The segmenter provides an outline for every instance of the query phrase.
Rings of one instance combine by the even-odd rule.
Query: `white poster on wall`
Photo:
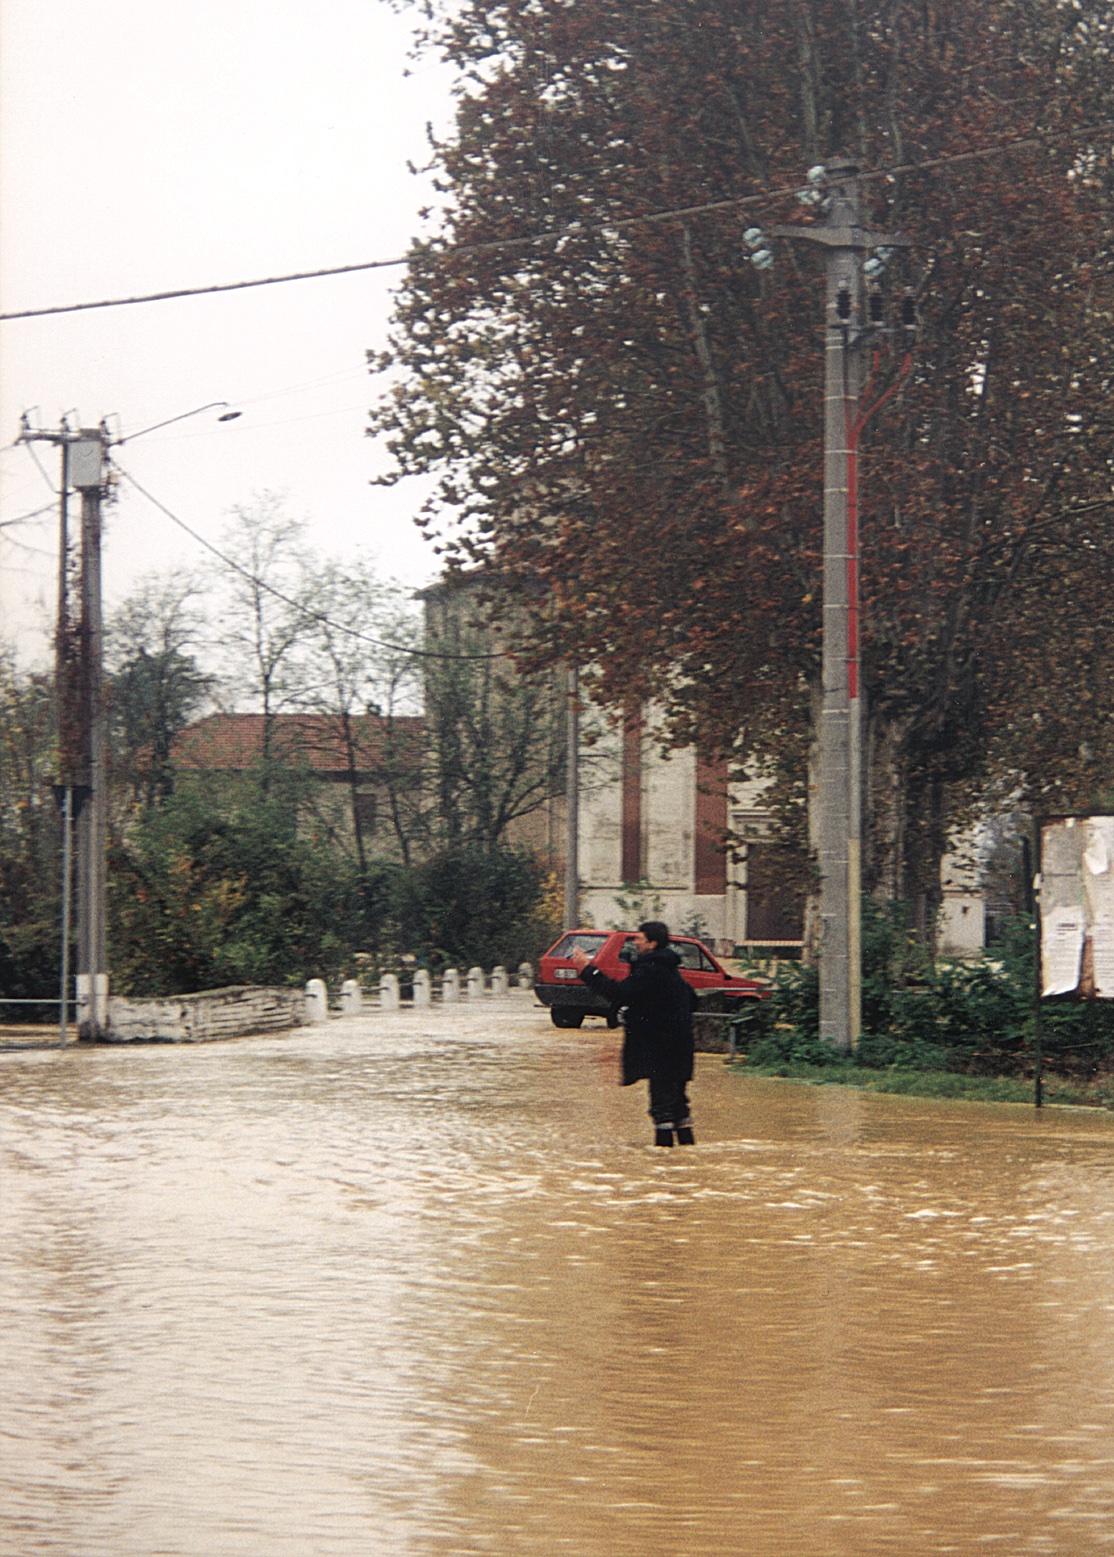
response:
[[[1068,995],[1114,999],[1114,816],[1073,817],[1041,824],[1041,991],[1043,996]]]
[[[1084,824],[1084,847],[1082,856],[1084,900],[1091,947],[1091,970],[1094,992],[1099,998],[1114,998],[1114,817],[1091,817]]]
[[[1079,985],[1084,941],[1084,915],[1082,907],[1061,906],[1042,916],[1042,995],[1049,996],[1073,993]]]

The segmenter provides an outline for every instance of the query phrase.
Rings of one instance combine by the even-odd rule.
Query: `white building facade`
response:
[[[769,817],[762,805],[763,780],[730,781],[726,762],[703,762],[693,748],[661,752],[652,711],[638,710],[598,739],[584,768],[580,787],[579,844],[582,919],[600,927],[627,927],[645,918],[663,918],[675,931],[700,934],[728,955],[737,945],[790,949],[801,944],[803,899],[780,878],[777,867],[786,852],[768,841]]]

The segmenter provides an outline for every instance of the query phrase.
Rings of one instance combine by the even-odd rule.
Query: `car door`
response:
[[[674,940],[670,943],[681,959],[681,972],[687,983],[696,991],[721,988],[725,981],[721,971],[700,943],[694,940]]]

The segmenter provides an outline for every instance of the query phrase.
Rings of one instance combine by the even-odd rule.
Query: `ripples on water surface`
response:
[[[290,1036],[210,1046],[9,1055],[0,1059],[0,1270],[3,1286],[0,1549],[24,1557],[183,1557],[566,1553],[581,1557],[771,1557],[991,1551],[1074,1555],[1114,1550],[1114,1120],[1088,1113],[923,1102],[749,1080],[702,1056],[695,1091],[700,1146],[667,1154],[647,1146],[644,1090],[615,1087],[613,1034],[557,1032],[521,999],[501,1007],[372,1018]]]

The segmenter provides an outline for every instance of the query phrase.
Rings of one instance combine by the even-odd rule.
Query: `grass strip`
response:
[[[875,1092],[984,1102],[1033,1103],[1033,1081],[1004,1077],[979,1077],[950,1072],[868,1068],[849,1063],[822,1065],[787,1063],[771,1066],[740,1064],[732,1068],[742,1073],[814,1085],[844,1085]],[[1114,1110],[1114,1078],[1107,1076],[1091,1081],[1071,1081],[1046,1075],[1042,1086],[1046,1105],[1083,1106]]]

